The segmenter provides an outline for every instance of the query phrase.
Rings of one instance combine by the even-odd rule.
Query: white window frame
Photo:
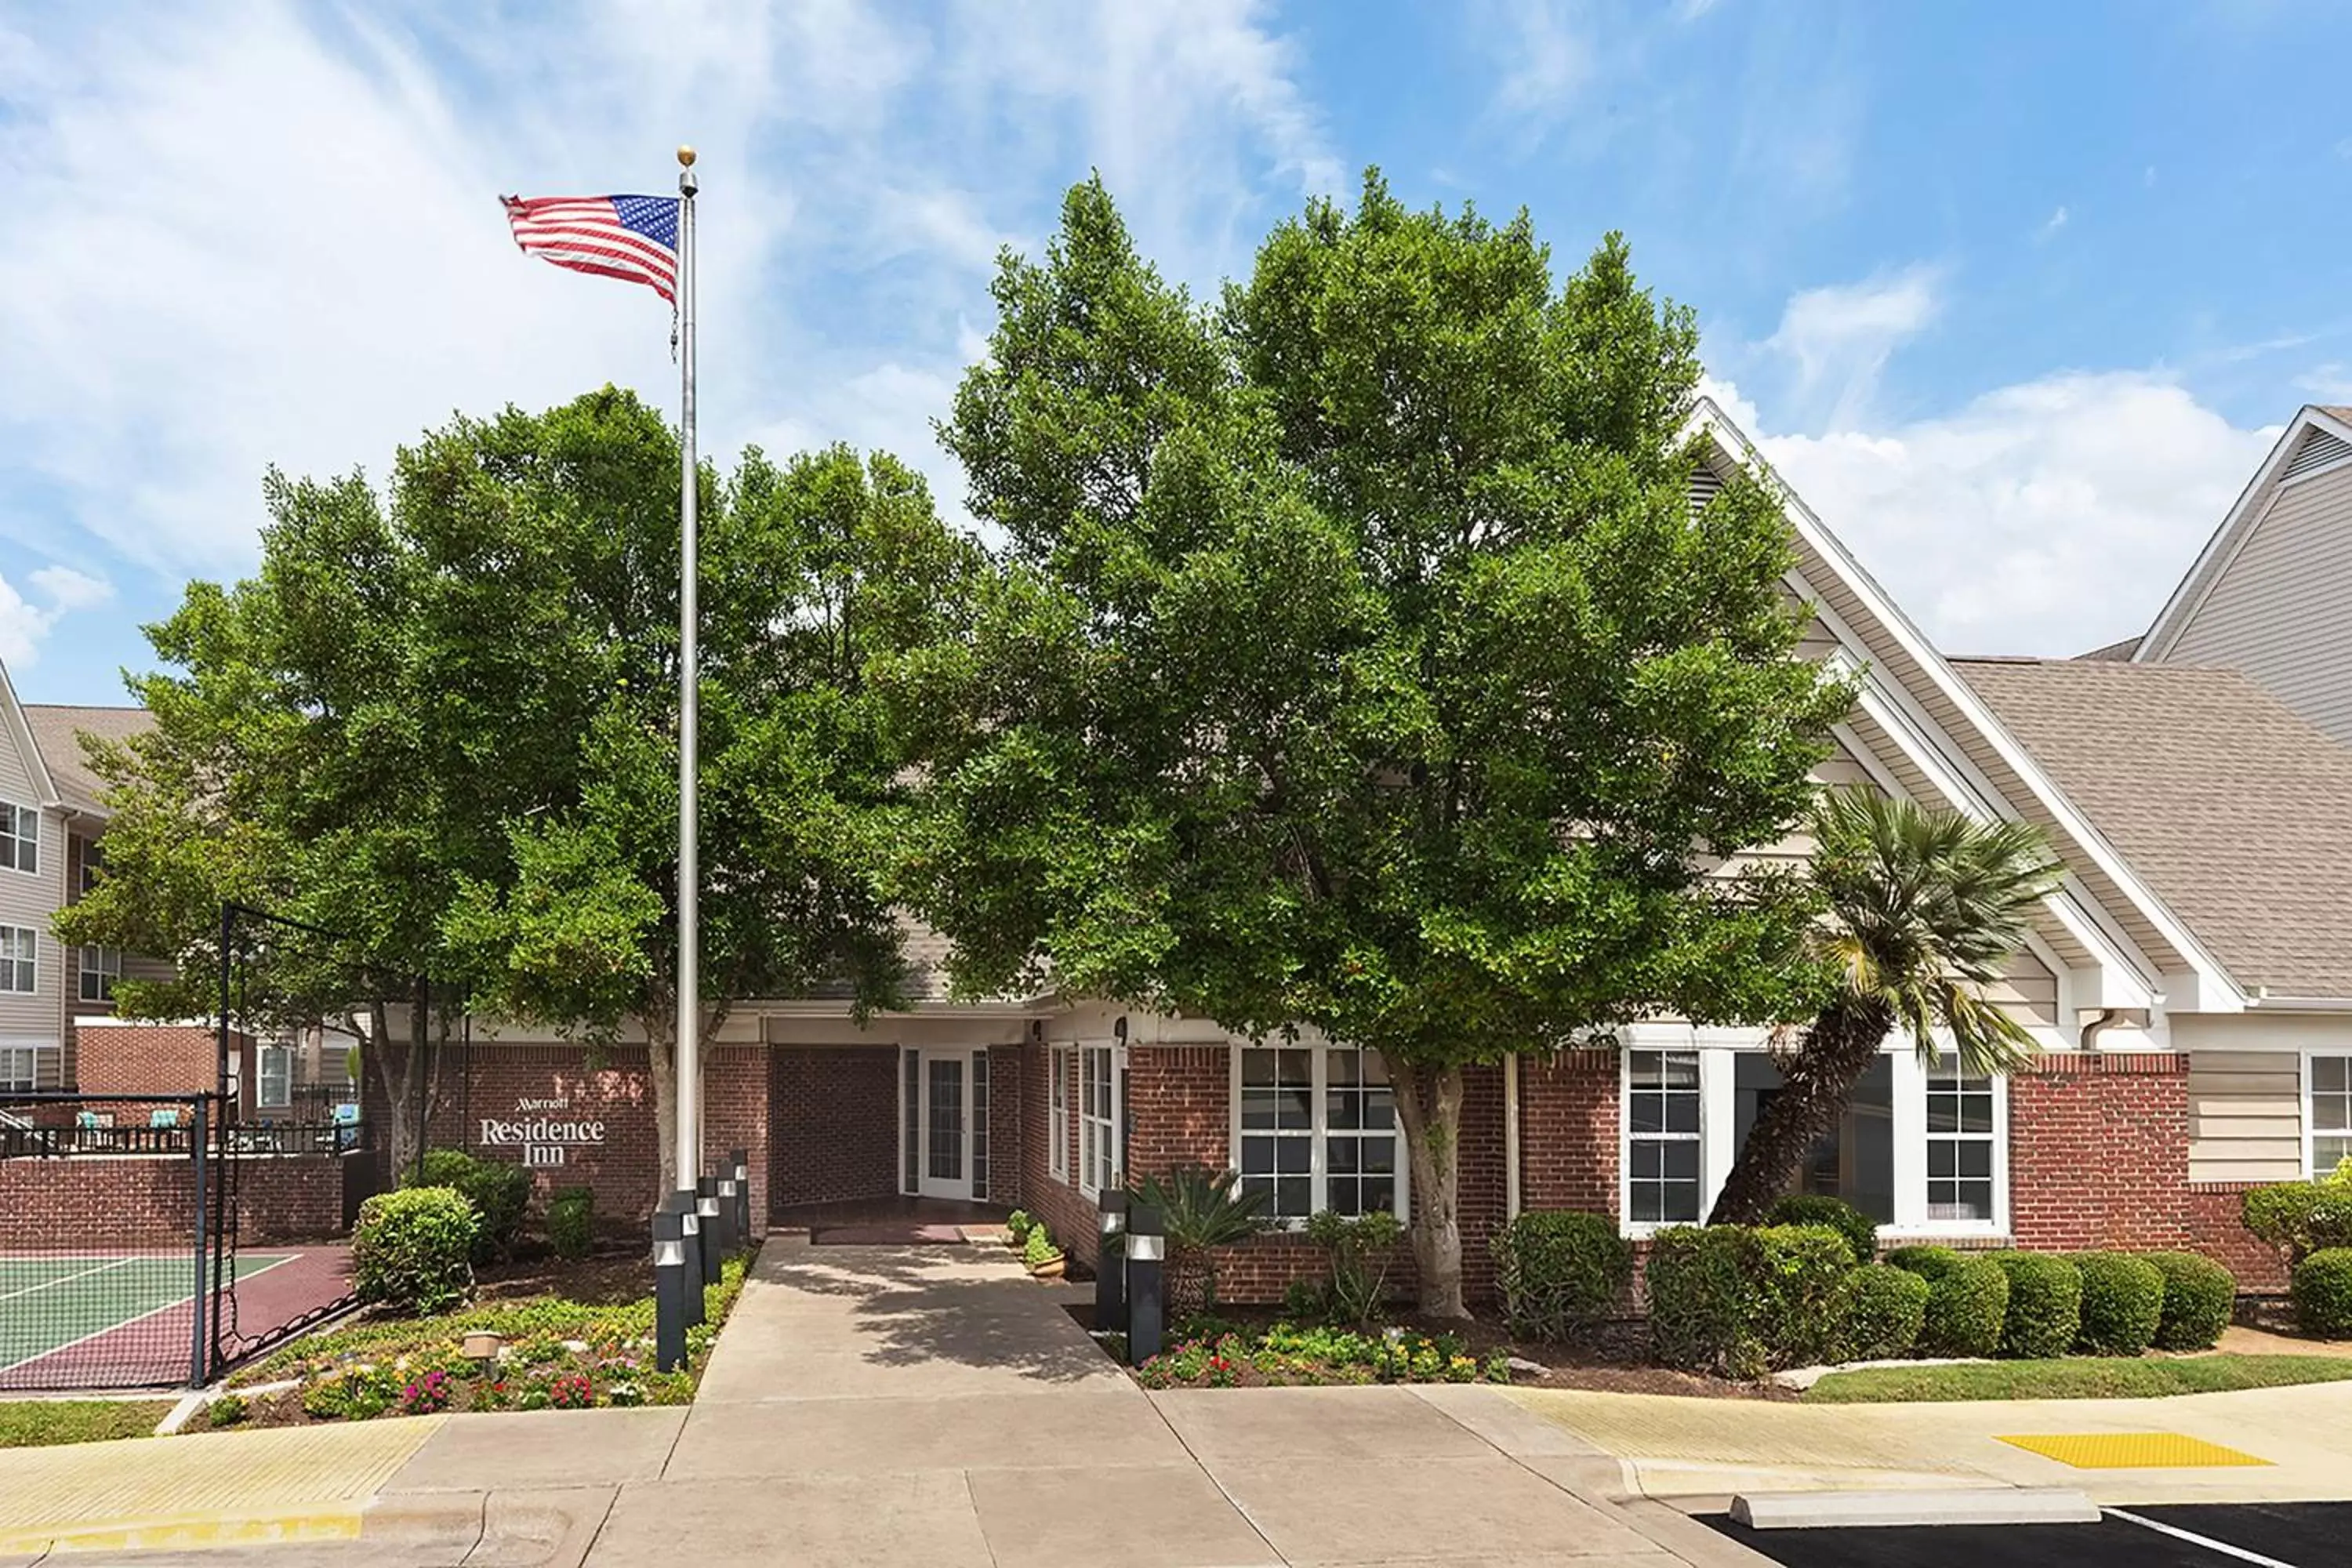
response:
[[[16,1040],[0,1040],[0,1092],[28,1093],[37,1090],[40,1080],[40,1053],[58,1048],[45,1042]],[[19,1062],[23,1076],[19,1076]]]
[[[37,928],[0,924],[0,994],[37,994],[40,940]],[[18,964],[27,984],[20,985],[15,984]],[[19,938],[23,939],[24,952],[20,956],[15,950]]]
[[[0,800],[0,837],[8,847],[4,856],[0,856],[0,867],[35,877],[40,873],[41,815],[37,807],[26,807],[4,799]],[[25,831],[29,821],[30,834]]]
[[[78,996],[82,1003],[111,1003],[114,984],[122,977],[123,956],[121,949],[93,945],[84,945],[77,949]],[[92,994],[91,980],[98,980],[97,994]]]
[[[290,1107],[294,1061],[292,1047],[280,1044],[265,1044],[257,1047],[256,1076],[256,1106],[262,1110],[283,1110]],[[273,1099],[271,1093],[273,1076],[270,1065],[273,1056],[282,1063],[281,1068],[276,1075],[280,1092]]]
[[[1908,1037],[1896,1033],[1880,1047],[1890,1064],[1891,1134],[1895,1201],[1895,1219],[1880,1228],[1884,1239],[2007,1238],[2012,1224],[2008,1078],[1997,1074],[1992,1080],[1992,1174],[1994,1215],[1990,1220],[1930,1219],[1927,1204],[1927,1070]],[[1622,1235],[1643,1239],[1669,1226],[1631,1220],[1631,1050],[1698,1051],[1700,1070],[1702,1220],[1711,1211],[1738,1152],[1732,1145],[1737,1107],[1736,1057],[1763,1050],[1760,1038],[1754,1031],[1646,1023],[1620,1031],[1617,1209]],[[1947,1068],[1951,1061],[1949,1041],[1944,1042]]]
[[[1619,1213],[1624,1223],[1644,1235],[1676,1224],[1699,1224],[1705,1221],[1723,1177],[1711,1173],[1706,1144],[1709,1123],[1707,1057],[1694,1045],[1678,1047],[1646,1044],[1628,1045],[1619,1051],[1621,1123],[1619,1152],[1620,1180]],[[1658,1142],[1695,1142],[1699,1148],[1698,1214],[1690,1221],[1643,1221],[1632,1219],[1634,1175],[1632,1152],[1636,1140]],[[1635,1052],[1696,1057],[1697,1073],[1696,1095],[1699,1105],[1699,1125],[1695,1132],[1636,1131],[1633,1124],[1633,1062]]]
[[[1329,1078],[1327,1051],[1354,1049],[1318,1039],[1312,1044],[1270,1043],[1261,1047],[1238,1043],[1228,1048],[1229,1164],[1237,1173],[1242,1165],[1242,1142],[1245,1135],[1242,1121],[1244,1050],[1255,1048],[1302,1048],[1310,1051],[1311,1123],[1307,1130],[1287,1130],[1279,1136],[1302,1137],[1309,1145],[1310,1213],[1319,1213],[1328,1206],[1328,1166]],[[1393,1215],[1402,1222],[1410,1218],[1410,1164],[1401,1115],[1391,1129],[1395,1146]],[[1282,1216],[1274,1222],[1279,1228],[1303,1229],[1307,1216]],[[1246,1135],[1269,1136],[1266,1129],[1251,1129]],[[1355,1130],[1346,1130],[1341,1136],[1354,1138],[1360,1136]]]
[[[2306,1048],[2301,1053],[2300,1079],[2302,1163],[2306,1178],[2316,1179],[2329,1173],[2317,1169],[2315,1143],[2319,1136],[2342,1136],[2352,1140],[2352,1128],[2319,1130],[2315,1123],[2315,1089],[2314,1062],[2317,1058],[2345,1058],[2347,1063],[2347,1073],[2352,1073],[2352,1045],[2340,1048]]]
[[[1125,1048],[1112,1040],[1079,1042],[1076,1051],[1079,1090],[1076,1106],[1078,1135],[1077,1189],[1084,1197],[1097,1198],[1104,1190],[1119,1190],[1123,1185],[1120,1088],[1124,1078]],[[1102,1086],[1105,1114],[1098,1116],[1089,1111],[1090,1073],[1098,1061],[1108,1079]]]
[[[1074,1069],[1074,1053],[1068,1046],[1057,1045],[1049,1047],[1049,1174],[1066,1184],[1071,1179],[1071,1152],[1073,1131],[1070,1118],[1070,1083]]]

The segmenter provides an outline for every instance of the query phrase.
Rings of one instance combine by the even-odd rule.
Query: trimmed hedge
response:
[[[2296,1265],[2291,1278],[2291,1296],[2298,1326],[2306,1333],[2329,1338],[2352,1338],[2352,1247],[2331,1247],[2315,1251]]]
[[[2319,1179],[2284,1183],[2251,1190],[2242,1197],[2242,1218],[2248,1231],[2286,1253],[2291,1263],[2298,1263],[2316,1251],[2352,1246],[2352,1182],[2332,1175]]]
[[[1777,1200],[1767,1213],[1767,1223],[1775,1226],[1802,1225],[1829,1226],[1846,1238],[1855,1264],[1868,1264],[1875,1258],[1877,1223],[1853,1205],[1834,1196],[1822,1194],[1791,1194]]]
[[[1755,1322],[1753,1283],[1762,1271],[1763,1248],[1754,1231],[1739,1226],[1668,1226],[1655,1233],[1644,1269],[1653,1352],[1663,1364],[1688,1371],[1750,1380],[1767,1370],[1768,1355]]]
[[[423,1156],[421,1175],[412,1170],[401,1183],[404,1188],[443,1187],[458,1191],[472,1203],[478,1219],[472,1261],[483,1264],[509,1255],[521,1230],[532,1193],[531,1173],[517,1163],[478,1158],[460,1150],[430,1150]]]
[[[2073,1349],[2080,1331],[2084,1279],[2080,1269],[2064,1257],[2009,1250],[1990,1255],[2008,1278],[2009,1289],[1999,1350],[2000,1356],[2020,1359],[2046,1359],[2064,1356]]]
[[[1839,1284],[1856,1268],[1851,1243],[1838,1229],[1825,1225],[1779,1225],[1757,1228],[1762,1273],[1753,1285],[1754,1319],[1771,1366],[1811,1365],[1831,1360],[1835,1351],[1837,1324],[1832,1304]]]
[[[2236,1296],[2236,1280],[2227,1268],[2203,1255],[2181,1251],[2160,1251],[2145,1255],[2145,1259],[2163,1276],[2164,1289],[2160,1319],[2153,1342],[2158,1348],[2179,1351],[2212,1348],[2230,1323]]]
[[[2161,1320],[2165,1294],[2164,1274],[2143,1258],[2110,1251],[2090,1251],[2072,1255],[2071,1260],[2081,1271],[2083,1279],[2080,1327],[2074,1348],[2088,1354],[2135,1356],[2144,1353],[2153,1341]]]
[[[1953,1254],[1949,1268],[1931,1259],[1942,1271],[1928,1277],[1929,1288],[1918,1344],[1924,1354],[1947,1357],[1990,1357],[2000,1346],[2009,1292],[2008,1276],[2001,1267],[1987,1256]]]
[[[1562,1340],[1607,1318],[1622,1297],[1633,1275],[1633,1250],[1612,1219],[1603,1215],[1562,1211],[1524,1212],[1493,1237],[1490,1247],[1496,1264],[1498,1289],[1512,1333],[1539,1340]]]
[[[1831,1297],[1830,1314],[1833,1328],[1833,1358],[1840,1361],[1887,1360],[1903,1356],[1911,1350],[1920,1334],[1931,1287],[1922,1276],[1885,1263],[1868,1263],[1853,1269],[1840,1279]]]
[[[561,1189],[551,1196],[548,1210],[547,1226],[550,1241],[558,1256],[567,1259],[584,1258],[593,1247],[593,1190],[583,1185]]]
[[[463,1300],[473,1285],[470,1259],[479,1227],[473,1203],[454,1188],[421,1185],[371,1197],[361,1205],[352,1241],[354,1289],[361,1300],[407,1312],[428,1314],[443,1311]]]
[[[1951,1247],[1930,1244],[1915,1244],[1897,1247],[1889,1252],[1884,1260],[1891,1265],[1918,1275],[1933,1282],[1959,1267],[1964,1260],[1962,1254]]]

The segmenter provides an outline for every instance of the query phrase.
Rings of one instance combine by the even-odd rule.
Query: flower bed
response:
[[[632,1291],[625,1300],[579,1300],[560,1293],[493,1301],[435,1317],[373,1319],[295,1342],[231,1378],[231,1388],[186,1426],[194,1431],[471,1411],[563,1409],[690,1403],[709,1349],[740,1292],[749,1259],[727,1259],[719,1284],[705,1289],[706,1322],[688,1331],[686,1365],[669,1373],[655,1370],[652,1300]],[[480,1362],[464,1354],[464,1339],[477,1333],[497,1334],[503,1342],[495,1357]]]
[[[1509,1383],[1512,1377],[1509,1356],[1497,1350],[1480,1359],[1461,1334],[1401,1329],[1377,1332],[1278,1322],[1259,1329],[1209,1320],[1184,1324],[1182,1337],[1136,1370],[1137,1379],[1149,1388],[1301,1386],[1387,1383]]]

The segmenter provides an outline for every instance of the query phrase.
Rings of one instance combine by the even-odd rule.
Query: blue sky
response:
[[[674,398],[663,307],[648,293],[527,263],[508,242],[494,195],[667,188],[679,140],[703,151],[704,444],[717,454],[839,439],[893,447],[926,468],[952,509],[961,486],[928,431],[989,325],[986,287],[998,246],[1038,244],[1066,184],[1099,167],[1163,270],[1202,288],[1245,266],[1257,236],[1314,193],[1347,193],[1371,163],[1411,201],[1530,208],[1563,267],[1622,227],[1647,281],[1699,311],[1712,390],[1908,610],[1952,651],[2072,653],[2142,627],[2297,404],[2352,398],[2352,309],[2341,298],[2352,206],[2352,110],[2308,5],[2063,5],[1472,0],[1465,4],[783,5],[321,5],[265,1],[78,7],[0,0],[0,174],[13,236],[0,257],[0,654],[27,700],[109,701],[189,576],[236,576],[254,562],[261,468],[383,473],[395,445],[453,411],[547,404],[609,380]]]

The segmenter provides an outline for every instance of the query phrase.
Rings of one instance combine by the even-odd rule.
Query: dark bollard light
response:
[[[751,1238],[751,1223],[750,1171],[747,1150],[737,1149],[730,1152],[728,1158],[735,1184],[737,1202],[737,1237],[739,1245],[749,1246]]]
[[[684,1362],[688,1290],[686,1247],[681,1233],[682,1215],[667,1203],[653,1215],[654,1258],[656,1269],[656,1359],[658,1371],[677,1371]]]
[[[690,1328],[705,1321],[703,1292],[698,1284],[703,1269],[698,1212],[694,1195],[680,1190],[664,1198],[659,1212],[674,1215],[679,1226],[685,1280],[685,1325]]]
[[[720,1282],[725,1241],[719,1227],[717,1201],[711,1177],[703,1177],[701,1181],[701,1188],[694,1197],[703,1241],[701,1251],[702,1276],[705,1285],[715,1285]]]
[[[1098,1204],[1098,1246],[1097,1258],[1094,1327],[1098,1331],[1125,1331],[1127,1307],[1124,1245],[1129,1197],[1122,1191],[1104,1191]]]
[[[698,1183],[698,1200],[706,1228],[713,1237],[712,1249],[721,1263],[733,1250],[733,1205],[722,1198],[719,1186],[720,1178],[714,1174],[705,1174]]]
[[[1156,1208],[1135,1204],[1129,1211],[1125,1242],[1129,1363],[1139,1367],[1160,1352],[1164,1323],[1162,1269],[1165,1244],[1163,1217]]]
[[[738,1252],[747,1245],[740,1215],[739,1183],[724,1166],[717,1181],[717,1198],[721,1222],[727,1233],[728,1252]]]

